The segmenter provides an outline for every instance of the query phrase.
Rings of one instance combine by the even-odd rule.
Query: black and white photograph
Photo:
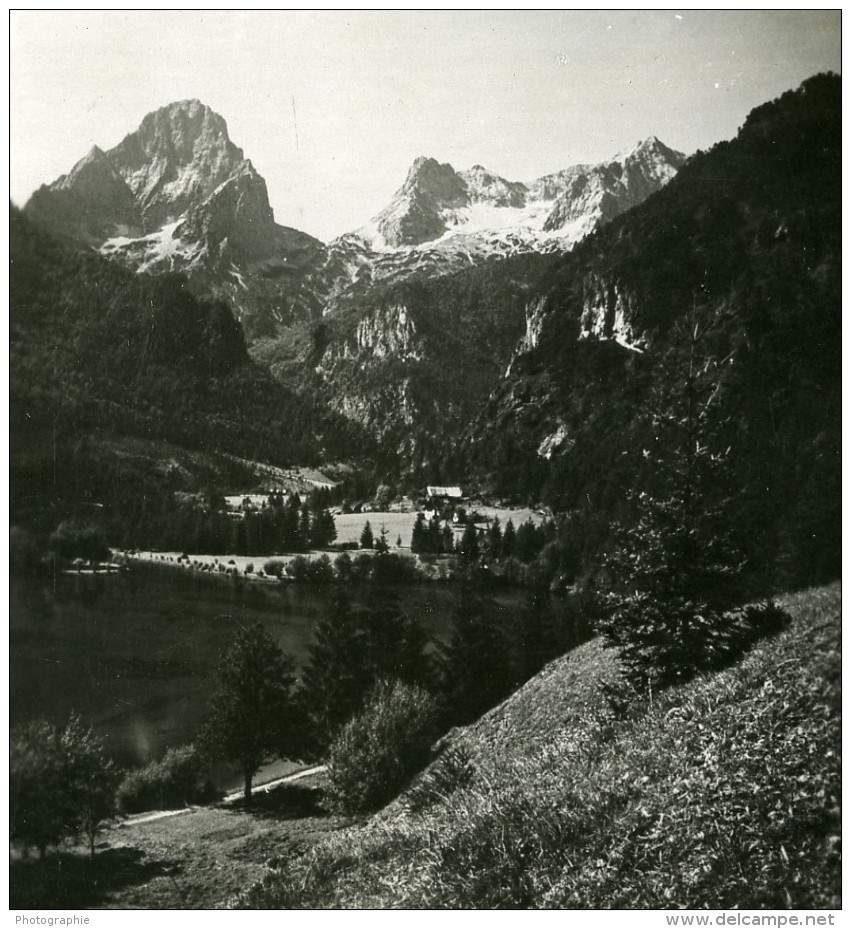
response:
[[[281,910],[562,910],[594,929],[613,911],[660,911],[652,925],[748,926],[832,926],[841,897],[842,161],[841,10],[9,10],[9,911],[87,924],[87,911],[256,911]]]

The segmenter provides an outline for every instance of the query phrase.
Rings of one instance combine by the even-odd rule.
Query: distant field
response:
[[[401,549],[410,550],[412,531],[418,512],[403,513],[395,512],[369,512],[356,514],[338,514],[334,516],[337,533],[336,543],[359,542],[365,523],[369,521],[376,541],[383,525],[386,529],[388,543],[392,551],[397,549],[397,540],[401,537]],[[293,554],[272,554],[248,556],[224,552],[218,554],[202,555],[187,552],[193,562],[214,565],[218,563],[231,568],[235,566],[242,575],[247,565],[253,564],[256,570],[262,568],[264,562],[273,558],[287,563],[297,556]],[[498,516],[503,529],[510,518],[516,527],[529,519],[536,525],[544,521],[544,515],[529,508],[519,509],[484,507],[476,507],[476,512],[490,520]],[[136,554],[137,559],[176,564],[181,552],[142,551]],[[335,556],[331,551],[330,556],[333,560]],[[311,552],[316,556],[320,552]]]
[[[377,539],[382,525],[386,526],[388,542],[392,548],[396,547],[397,538],[401,537],[402,548],[410,548],[412,531],[418,512],[405,513],[391,512],[370,512],[368,513],[337,515],[334,517],[337,530],[337,542],[355,542],[359,540],[365,524],[368,520]],[[478,513],[490,519],[498,517],[503,528],[510,518],[516,527],[530,519],[536,524],[540,524],[544,519],[543,515],[531,509],[512,509],[482,506],[475,509]]]
[[[374,537],[378,539],[382,525],[386,528],[388,543],[392,549],[396,548],[397,538],[401,536],[402,547],[410,548],[412,531],[416,518],[416,513],[372,512],[368,513],[334,515],[334,519],[337,530],[337,542],[343,543],[350,542],[358,542],[366,522],[369,521],[372,528]]]

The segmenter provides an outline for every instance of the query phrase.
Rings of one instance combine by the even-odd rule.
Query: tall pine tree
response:
[[[649,419],[648,448],[641,450],[646,489],[630,494],[636,515],[618,531],[604,565],[611,588],[608,611],[601,628],[607,644],[618,648],[623,669],[630,682],[640,690],[678,682],[724,661],[735,648],[735,629],[729,611],[738,601],[742,560],[732,534],[729,453],[723,434],[725,424],[714,412],[723,388],[722,369],[709,345],[716,333],[700,324],[694,310],[687,323],[681,324],[677,344],[656,370],[658,384],[668,385],[657,392]]]
[[[342,725],[360,709],[364,695],[373,678],[369,663],[363,611],[355,610],[344,588],[336,586],[326,614],[316,625],[307,663],[302,673],[299,700],[309,724],[311,750],[321,753],[332,740]]]
[[[449,642],[440,651],[442,691],[446,721],[457,726],[471,722],[506,696],[511,690],[513,683],[508,644],[493,604],[485,600],[474,588],[469,579],[462,579],[459,583],[453,610],[453,628]]]

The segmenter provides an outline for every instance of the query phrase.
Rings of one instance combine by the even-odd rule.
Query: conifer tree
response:
[[[282,521],[282,546],[284,551],[292,552],[301,550],[299,535],[299,507],[294,502],[292,497],[290,497],[284,510]]]
[[[488,528],[487,535],[487,552],[490,558],[498,561],[502,553],[502,531],[500,522],[498,517],[495,517]]]
[[[460,543],[460,553],[464,559],[470,562],[478,561],[479,555],[478,532],[472,519],[468,519]]]
[[[650,448],[642,451],[645,469],[651,473],[647,489],[631,494],[636,511],[634,520],[619,529],[604,566],[613,588],[602,629],[607,645],[619,647],[622,666],[629,681],[640,689],[674,683],[723,662],[736,648],[734,624],[728,613],[738,600],[741,556],[733,540],[729,515],[729,452],[713,410],[723,386],[716,360],[705,351],[705,333],[693,313],[687,328],[682,328],[676,349],[662,360],[662,369],[672,381],[670,388],[656,397],[651,417]]]
[[[459,584],[453,611],[453,628],[449,642],[440,649],[439,656],[446,721],[456,725],[462,725],[471,722],[509,693],[513,683],[506,638],[499,624],[493,604],[483,599],[468,579],[463,579]]]
[[[366,611],[363,619],[366,636],[366,659],[372,678],[389,680],[394,678],[414,683],[424,683],[430,679],[430,664],[426,656],[427,638],[419,623],[401,610],[398,595],[395,588],[380,584],[371,584],[367,592]]]
[[[311,748],[320,753],[333,739],[340,727],[360,708],[364,694],[373,679],[367,656],[367,641],[363,611],[355,610],[343,586],[336,586],[326,614],[316,625],[307,663],[302,674],[299,700],[309,724]]]
[[[389,551],[389,545],[387,539],[387,531],[385,525],[382,524],[378,540],[375,543],[375,550],[380,555],[386,555]]]
[[[211,701],[210,715],[201,737],[201,742],[210,756],[238,762],[243,775],[245,801],[251,801],[253,775],[268,758],[279,756],[283,748],[294,748],[293,709],[291,698],[294,664],[290,656],[285,656],[272,638],[258,624],[240,630],[231,648],[221,658],[218,669],[218,689]]]
[[[502,544],[502,557],[505,558],[513,557],[515,555],[516,543],[516,531],[512,519],[509,518],[503,533]]]
[[[337,535],[335,523],[332,515],[327,508],[323,508],[315,512],[311,525],[311,546],[314,548],[324,548],[328,546],[335,540]]]
[[[306,500],[300,509],[298,532],[300,550],[305,551],[309,549],[311,545],[312,532],[311,531],[312,524],[310,507]]]
[[[534,525],[531,520],[527,520],[521,524],[517,532],[515,547],[516,556],[522,561],[527,564],[532,561],[539,548],[537,532]]]
[[[412,530],[411,551],[414,553],[426,553],[426,527],[425,518],[423,513],[418,513]]]
[[[454,550],[454,533],[448,523],[445,523],[441,531],[440,546],[441,551],[446,554],[452,554]]]
[[[427,529],[427,539],[428,551],[433,554],[437,554],[441,551],[442,541],[442,536],[440,519],[436,514],[429,522]]]
[[[360,537],[360,547],[363,549],[372,549],[374,546],[374,537],[370,523],[367,519]]]

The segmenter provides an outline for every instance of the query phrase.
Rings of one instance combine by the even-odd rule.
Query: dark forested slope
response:
[[[225,303],[193,297],[181,275],[152,278],[135,274],[92,253],[59,242],[33,225],[13,206],[10,221],[10,365],[12,461],[12,519],[63,515],[84,500],[101,501],[104,494],[136,500],[164,489],[150,483],[151,475],[122,475],[119,460],[108,464],[80,458],[87,439],[97,434],[164,442],[206,453],[227,453],[281,464],[318,462],[323,455],[338,456],[364,444],[353,427],[312,399],[290,392],[248,357],[241,328]],[[98,476],[100,463],[109,474],[108,487]]]
[[[694,156],[666,188],[589,238],[565,259],[532,322],[521,353],[483,411],[466,444],[467,471],[485,476],[495,490],[523,497],[542,498],[560,509],[585,509],[607,522],[628,510],[627,489],[651,485],[663,435],[659,427],[685,383],[684,370],[691,362],[705,372],[706,406],[699,430],[730,462],[728,481],[716,494],[725,495],[751,548],[784,551],[793,572],[811,580],[835,576],[839,558],[841,337],[841,90],[838,76],[820,75],[751,113],[736,139]]]

